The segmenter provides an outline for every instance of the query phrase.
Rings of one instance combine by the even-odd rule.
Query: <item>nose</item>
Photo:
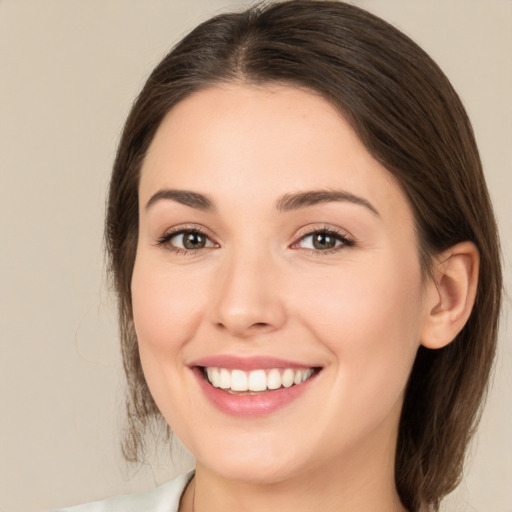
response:
[[[278,266],[270,254],[265,255],[251,254],[237,254],[224,261],[224,266],[219,271],[214,282],[216,290],[212,306],[213,321],[216,327],[238,338],[246,338],[280,329],[286,321],[286,312],[285,303],[280,284],[280,274]]]

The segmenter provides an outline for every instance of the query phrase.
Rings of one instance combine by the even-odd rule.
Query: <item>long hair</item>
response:
[[[255,6],[243,12],[218,15],[200,25],[182,40],[153,71],[134,104],[125,125],[112,173],[106,222],[106,242],[114,285],[118,296],[123,360],[129,389],[127,404],[129,426],[124,452],[129,461],[140,458],[146,431],[154,422],[163,421],[144,380],[133,323],[130,286],[138,236],[138,185],[141,165],[150,144],[165,115],[181,100],[199,90],[219,83],[284,84],[318,92],[337,109],[351,125],[371,155],[396,178],[412,206],[419,240],[419,259],[426,274],[434,255],[461,241],[473,241],[480,252],[480,272],[476,303],[467,324],[452,343],[440,350],[419,349],[406,390],[398,435],[395,471],[396,486],[404,507],[413,512],[429,507],[437,510],[441,499],[458,485],[461,475],[465,450],[477,424],[495,352],[502,282],[497,229],[472,128],[463,105],[443,72],[417,44],[386,22],[355,6],[335,1],[295,0]]]

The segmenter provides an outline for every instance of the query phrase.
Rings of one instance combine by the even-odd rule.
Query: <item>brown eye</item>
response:
[[[337,246],[337,241],[335,237],[329,234],[325,233],[317,233],[312,236],[312,244],[314,248],[320,250],[331,249]]]
[[[206,237],[200,233],[196,232],[188,232],[182,234],[182,242],[185,249],[200,249],[206,247]]]
[[[207,235],[195,230],[184,230],[167,235],[160,240],[159,244],[168,246],[169,249],[190,251],[199,250],[205,248],[214,247],[215,245]]]
[[[326,252],[343,248],[344,247],[350,247],[355,244],[343,234],[331,231],[332,230],[319,230],[303,236],[297,244],[298,247],[305,249],[321,252]]]

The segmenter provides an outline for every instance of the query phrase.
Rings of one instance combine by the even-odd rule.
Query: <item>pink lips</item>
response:
[[[227,355],[220,355],[202,358],[194,361],[189,365],[201,390],[212,405],[225,414],[242,417],[261,417],[272,413],[294,401],[310,388],[317,375],[316,373],[306,381],[288,388],[280,388],[276,390],[269,390],[256,394],[233,394],[219,388],[215,388],[204,378],[203,367],[212,367],[225,368],[229,370],[238,369],[246,371],[275,368],[309,368],[311,365],[272,357],[242,357]]]
[[[263,356],[253,357],[244,357],[228,355],[218,355],[202,358],[194,361],[188,366],[216,367],[230,369],[238,369],[248,371],[259,369],[276,368],[309,368],[310,364],[305,364],[279,358]]]

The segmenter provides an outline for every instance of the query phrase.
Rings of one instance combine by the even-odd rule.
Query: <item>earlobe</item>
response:
[[[441,348],[449,344],[463,328],[471,313],[475,300],[478,282],[479,264],[479,251],[472,242],[461,242],[440,254],[435,260],[432,278],[428,285],[425,319],[422,331],[421,344],[427,348],[436,349]]]

